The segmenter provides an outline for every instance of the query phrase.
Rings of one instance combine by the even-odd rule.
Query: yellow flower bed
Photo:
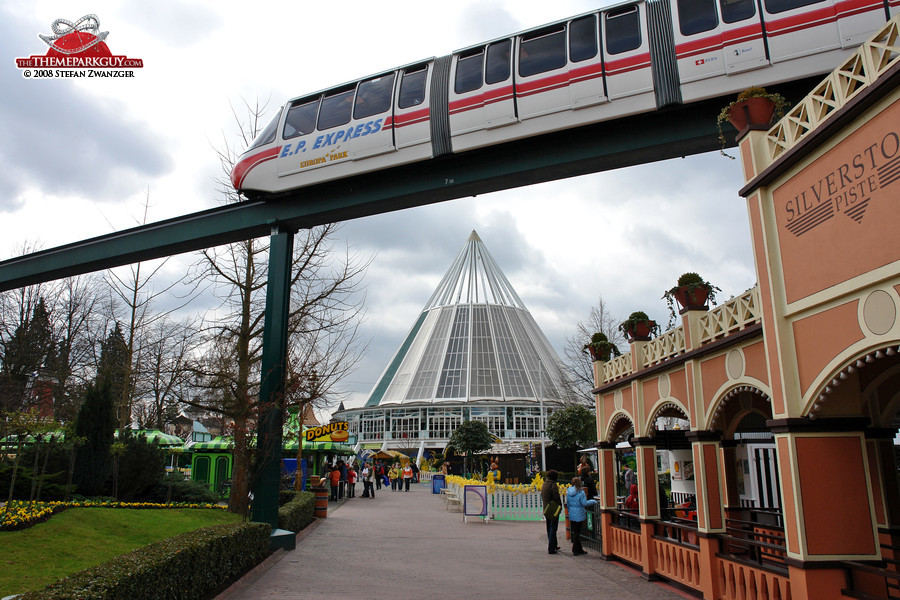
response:
[[[536,493],[540,493],[542,487],[544,482],[539,473],[535,476],[531,483],[525,484],[498,484],[494,482],[493,476],[490,472],[485,480],[465,478],[457,475],[447,475],[446,481],[460,486],[471,485],[486,485],[488,493],[492,493],[499,490],[511,492],[514,495]],[[565,494],[570,484],[558,484],[559,489],[561,496]]]
[[[101,501],[101,502],[84,501],[80,502],[35,502],[13,501],[0,509],[0,531],[10,531],[26,528],[50,518],[52,515],[68,508],[120,508],[143,509],[189,508],[204,509],[223,509],[228,508],[221,505],[205,503],[176,503],[166,504],[162,503]]]

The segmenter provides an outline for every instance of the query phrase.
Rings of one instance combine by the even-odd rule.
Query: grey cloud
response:
[[[129,3],[118,13],[118,17],[132,24],[139,24],[143,31],[152,36],[165,41],[168,45],[180,48],[188,47],[201,42],[224,24],[220,14],[209,8],[194,2],[182,2],[168,1],[147,3],[143,2]]]

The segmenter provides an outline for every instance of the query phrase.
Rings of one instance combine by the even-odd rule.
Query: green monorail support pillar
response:
[[[260,390],[260,408],[257,438],[257,452],[258,470],[253,488],[254,494],[251,517],[253,521],[270,523],[272,529],[272,546],[288,549],[294,549],[294,534],[278,529],[279,492],[282,444],[283,402],[286,375],[290,281],[294,232],[274,226],[270,236],[269,260]]]

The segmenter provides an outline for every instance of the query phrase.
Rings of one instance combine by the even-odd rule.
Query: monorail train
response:
[[[752,85],[769,85],[830,72],[850,52],[900,10],[900,0],[672,0],[632,0],[384,72],[288,101],[236,163],[231,175],[233,186],[250,198],[537,135],[733,93]]]

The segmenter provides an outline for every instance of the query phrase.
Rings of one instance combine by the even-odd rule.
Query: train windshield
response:
[[[278,125],[282,111],[280,107],[275,116],[257,137],[248,149],[249,150],[268,144],[274,141],[276,134]]]

